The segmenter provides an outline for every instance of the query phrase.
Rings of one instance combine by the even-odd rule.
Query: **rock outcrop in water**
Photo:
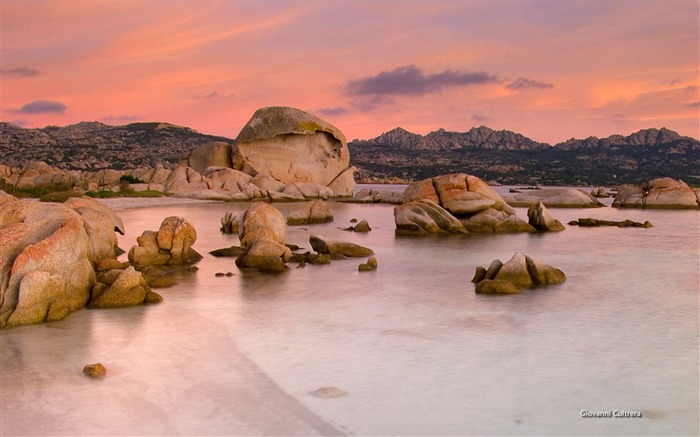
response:
[[[510,206],[519,207],[528,207],[541,203],[547,207],[578,208],[602,207],[605,206],[592,195],[581,190],[572,188],[543,188],[545,189],[528,190],[528,192],[516,193],[511,196],[505,196],[504,199]]]
[[[332,222],[334,218],[332,210],[327,202],[319,200],[316,200],[311,202],[301,209],[290,212],[287,218],[287,225],[293,225],[312,224]]]
[[[488,269],[477,267],[472,283],[476,283],[475,292],[480,293],[503,293],[507,294],[518,293],[521,287],[530,287],[563,283],[566,279],[565,273],[523,253],[517,252],[510,260],[505,263],[495,259]]]
[[[334,240],[330,240],[318,235],[311,235],[309,240],[313,249],[320,254],[339,255],[346,257],[367,257],[373,255],[374,253],[372,249],[350,242]]]
[[[0,327],[9,327],[62,319],[69,313],[85,306],[91,298],[93,286],[96,282],[95,266],[110,260],[116,261],[116,241],[115,230],[123,233],[124,229],[121,221],[111,209],[91,199],[77,198],[63,204],[38,202],[30,200],[14,200],[7,196],[3,196],[6,200],[0,207],[0,236],[2,281],[0,285]]]
[[[669,178],[657,178],[644,183],[639,186],[629,185],[621,185],[618,189],[612,206],[623,208],[648,208],[671,209],[696,209],[700,208],[700,200],[697,192],[691,188],[683,181]]]
[[[528,223],[537,230],[546,231],[563,231],[565,228],[561,222],[553,217],[541,202],[536,203],[538,204],[528,207]]]
[[[592,218],[580,218],[577,220],[573,220],[569,222],[569,225],[576,226],[587,227],[610,226],[614,226],[622,228],[630,227],[645,228],[650,228],[654,226],[650,221],[645,221],[644,223],[633,221],[628,219],[621,221],[603,220]]]
[[[137,245],[132,247],[128,254],[128,258],[131,263],[138,267],[162,265],[191,264],[201,260],[202,256],[191,247],[196,241],[197,235],[194,226],[184,218],[175,216],[164,218],[158,231],[144,231],[141,236],[137,237]]]
[[[286,231],[286,224],[284,216],[278,209],[264,202],[256,202],[239,217],[239,237],[242,249],[236,260],[236,265],[240,267],[254,267],[264,271],[283,271],[291,256],[291,250],[285,245]]]
[[[465,174],[451,174],[427,179],[409,184],[404,193],[404,203],[394,208],[394,214],[397,234],[417,235],[431,233],[461,233],[474,232],[481,233],[535,231],[533,227],[516,216],[513,208],[506,204],[499,194],[479,178]]]

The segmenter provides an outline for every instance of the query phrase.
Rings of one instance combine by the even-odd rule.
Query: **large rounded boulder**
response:
[[[612,206],[624,208],[654,208],[677,209],[696,209],[700,208],[700,200],[696,191],[691,188],[683,181],[670,178],[657,178],[644,183],[638,186],[630,185],[623,185],[619,187]]]
[[[352,169],[349,165],[350,157],[346,138],[339,129],[327,122],[313,115],[298,109],[287,107],[267,107],[257,110],[239,134],[236,140],[237,151],[232,158],[234,168],[252,175],[265,174],[286,184],[297,182],[307,182],[330,187],[343,192],[334,192],[340,196],[350,196],[354,187],[354,180],[349,184],[347,171],[352,177]]]
[[[0,207],[0,264],[2,279],[0,285],[0,327],[16,326],[62,319],[69,313],[83,307],[89,299],[91,288],[95,281],[95,275],[90,257],[90,240],[83,217],[77,212],[63,204],[37,202],[30,200],[18,200],[5,203]]]

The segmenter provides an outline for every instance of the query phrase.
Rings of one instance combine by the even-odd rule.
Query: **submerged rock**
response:
[[[603,204],[590,194],[574,188],[548,188],[544,189],[531,190],[525,193],[517,193],[513,196],[504,197],[505,201],[511,206],[524,207],[529,207],[537,204],[541,202],[546,207],[580,208],[603,207]]]
[[[221,225],[220,231],[225,234],[238,234],[238,216],[233,214],[232,212],[227,212],[221,219]]]
[[[653,223],[646,221],[643,223],[637,222],[627,219],[623,221],[600,220],[593,218],[580,218],[577,220],[572,221],[568,223],[573,226],[592,227],[603,226],[630,227],[648,228],[653,227]]]
[[[311,392],[311,394],[317,397],[324,398],[334,398],[344,396],[348,393],[341,389],[334,387],[321,387]]]
[[[320,254],[337,254],[349,257],[364,257],[373,255],[375,253],[370,249],[365,247],[351,242],[328,240],[323,237],[316,235],[311,235],[309,240],[313,249]]]
[[[333,212],[327,202],[320,200],[314,200],[308,204],[302,209],[290,212],[287,218],[287,224],[290,225],[316,224],[321,223],[332,222],[334,218]]]

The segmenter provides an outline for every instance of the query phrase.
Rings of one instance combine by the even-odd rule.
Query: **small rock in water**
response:
[[[334,387],[322,387],[310,392],[315,396],[321,398],[332,398],[339,397],[343,396],[347,394],[347,392],[341,389]]]
[[[372,257],[369,257],[367,263],[360,264],[358,267],[358,271],[372,271],[377,269],[378,264],[376,259],[374,256],[370,256]]]
[[[99,378],[105,376],[106,372],[106,368],[100,363],[95,363],[97,364],[92,364],[84,366],[83,373],[92,378]]]
[[[371,231],[371,228],[366,220],[363,220],[353,227],[354,232],[367,232]]]
[[[144,299],[144,303],[147,304],[152,304],[159,303],[163,301],[163,297],[159,294],[155,292],[151,291],[147,292]]]

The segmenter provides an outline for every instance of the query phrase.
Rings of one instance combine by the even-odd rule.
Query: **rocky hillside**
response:
[[[43,161],[53,167],[69,170],[96,170],[109,168],[118,169],[145,167],[153,167],[159,163],[169,166],[176,164],[183,153],[189,151],[202,144],[215,141],[234,142],[231,139],[201,134],[191,129],[166,123],[134,123],[122,126],[112,126],[97,122],[84,122],[64,127],[49,126],[41,129],[26,129],[4,122],[0,126],[0,149],[1,163],[13,167],[20,167],[27,161]]]
[[[667,129],[645,129],[627,136],[615,135],[605,138],[572,139],[554,146],[532,140],[520,134],[504,130],[496,131],[483,126],[461,133],[440,129],[424,136],[397,128],[369,140],[354,140],[348,144],[352,164],[358,168],[360,181],[387,180],[395,181],[422,179],[448,173],[468,173],[486,180],[508,184],[576,185],[615,185],[623,183],[638,183],[659,177],[669,177],[683,180],[691,185],[700,186],[700,142]],[[75,125],[37,129],[26,129],[6,123],[0,123],[0,163],[19,168],[27,161],[43,161],[54,167],[70,170],[129,169],[154,166],[159,163],[172,168],[183,154],[202,144],[215,141],[234,143],[232,139],[201,134],[191,129],[164,123],[135,123],[122,126],[111,126],[96,122],[82,122]]]
[[[494,180],[503,184],[582,185],[614,185],[622,183],[634,183],[665,176],[683,180],[692,185],[700,185],[700,142],[690,137],[683,137],[668,129],[645,129],[628,136],[616,135],[605,138],[590,137],[582,140],[572,139],[554,146],[533,141],[519,134],[508,131],[495,131],[484,126],[462,133],[439,130],[423,136],[398,128],[370,140],[356,140],[349,143],[352,161],[359,170],[361,180],[401,179],[421,179],[447,173],[469,173],[486,180]]]

